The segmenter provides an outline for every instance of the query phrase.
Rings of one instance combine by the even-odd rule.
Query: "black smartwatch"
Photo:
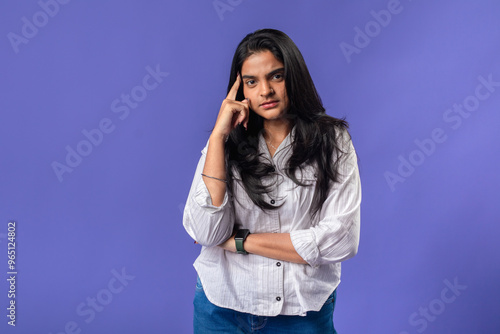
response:
[[[241,229],[237,231],[235,237],[235,241],[236,249],[238,254],[247,254],[249,253],[245,251],[243,244],[246,239],[250,233],[248,229]]]

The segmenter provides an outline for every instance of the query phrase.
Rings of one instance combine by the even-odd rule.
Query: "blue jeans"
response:
[[[319,311],[309,311],[306,316],[292,316],[280,315],[272,317],[258,316],[246,313],[242,313],[231,309],[218,307],[210,302],[206,296],[199,278],[196,284],[196,289],[194,301],[194,334],[243,334],[250,333],[317,334],[337,333],[334,328],[333,321],[333,314],[336,298],[336,289],[330,296],[323,306]]]

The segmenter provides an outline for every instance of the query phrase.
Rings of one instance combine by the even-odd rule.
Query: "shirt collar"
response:
[[[286,152],[290,149],[295,137],[296,127],[294,124],[290,132],[278,147],[275,153],[272,158],[273,159],[274,159],[279,155],[281,155],[282,151]],[[267,144],[263,135],[263,131],[259,135],[259,149],[260,151],[265,153],[268,158],[271,159],[271,158],[267,145]]]

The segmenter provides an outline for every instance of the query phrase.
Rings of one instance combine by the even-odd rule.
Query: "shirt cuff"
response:
[[[227,204],[228,200],[228,195],[226,190],[223,200],[223,203],[218,207],[213,205],[210,194],[203,180],[200,178],[199,182],[196,188],[194,195],[194,200],[199,206],[205,210],[210,213],[215,213],[220,211],[224,209]]]
[[[297,230],[290,232],[290,237],[293,245],[298,254],[310,265],[313,267],[317,267],[320,265],[317,263],[319,256],[319,249],[316,243],[314,238],[313,233],[309,228],[305,230]]]

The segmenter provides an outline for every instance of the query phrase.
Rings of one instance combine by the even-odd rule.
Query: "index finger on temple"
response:
[[[241,83],[241,78],[239,73],[238,73],[235,81],[232,87],[227,96],[228,99],[235,100],[237,95],[238,90]]]

